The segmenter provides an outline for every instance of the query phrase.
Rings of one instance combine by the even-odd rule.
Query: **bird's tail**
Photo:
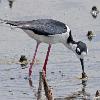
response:
[[[18,26],[19,25],[19,21],[13,21],[0,19],[0,23],[8,24],[12,26]]]

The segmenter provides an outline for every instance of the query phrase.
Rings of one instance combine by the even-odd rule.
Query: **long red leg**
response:
[[[34,55],[31,63],[30,62],[29,73],[29,78],[31,76],[32,72],[32,67],[34,63],[37,51],[37,50],[39,46],[40,42],[37,42],[37,43]]]
[[[46,67],[48,60],[49,55],[51,47],[51,44],[49,44],[48,49],[46,56],[46,58],[44,63],[43,70],[45,73],[46,76]]]

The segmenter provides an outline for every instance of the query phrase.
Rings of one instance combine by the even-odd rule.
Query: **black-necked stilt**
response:
[[[93,18],[96,18],[98,13],[99,13],[99,11],[96,6],[93,6],[91,10],[91,16],[92,14]]]
[[[39,44],[42,42],[49,44],[47,53],[43,68],[46,73],[46,67],[48,59],[49,53],[50,53],[51,45],[57,43],[61,43],[63,44],[68,48],[74,52],[79,59],[81,63],[82,69],[82,78],[86,77],[86,75],[84,69],[84,57],[87,53],[87,48],[86,44],[80,41],[77,42],[73,40],[73,37],[72,37],[70,28],[65,24],[59,21],[51,19],[36,19],[38,20],[26,21],[9,21],[5,20],[4,22],[7,24],[9,24],[16,27],[21,29],[27,33],[30,37],[35,39],[37,42],[37,43],[34,55],[32,61],[32,63],[30,65],[29,72],[29,76],[31,76],[32,70],[32,66],[33,66],[37,51]]]

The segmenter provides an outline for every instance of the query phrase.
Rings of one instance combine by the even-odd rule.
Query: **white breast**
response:
[[[64,33],[60,34],[58,34],[47,36],[35,34],[33,31],[29,30],[23,30],[24,32],[28,34],[28,36],[29,36],[34,39],[38,41],[50,44],[60,43],[64,43],[63,44],[67,41],[67,39],[69,36],[69,32]]]

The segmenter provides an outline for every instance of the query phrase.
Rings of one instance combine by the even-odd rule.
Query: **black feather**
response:
[[[67,28],[65,24],[59,21],[58,21],[51,19],[37,19],[39,20],[25,21],[9,21],[5,24],[8,24],[19,27],[20,28],[26,30],[30,30],[39,35],[46,35],[44,36],[59,34],[65,33],[67,30]]]

